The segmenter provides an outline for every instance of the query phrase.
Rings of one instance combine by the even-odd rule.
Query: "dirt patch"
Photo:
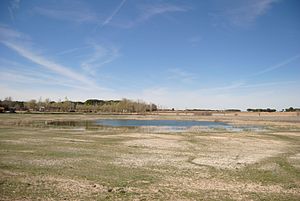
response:
[[[20,145],[23,144],[30,144],[34,145],[39,144],[46,144],[45,140],[37,139],[23,138],[19,138],[21,139],[9,140],[11,139],[5,140],[1,140],[0,142],[4,143]]]
[[[267,140],[237,135],[221,136],[194,136],[192,143],[185,140],[176,140],[176,138],[165,135],[159,136],[161,137],[142,139],[138,139],[127,141],[124,144],[129,147],[139,149],[137,154],[123,154],[117,158],[116,163],[128,166],[148,166],[153,165],[164,166],[164,165],[182,168],[195,168],[195,166],[210,166],[218,168],[227,168],[231,169],[244,167],[250,164],[253,164],[270,157],[283,153],[287,144],[283,141]],[[177,138],[182,139],[182,135]]]
[[[60,159],[62,160],[54,159],[56,160],[52,159],[32,159],[34,160],[30,160],[26,162],[32,165],[39,166],[63,166],[71,164],[80,160],[76,159]]]
[[[207,146],[197,147],[199,153],[192,161],[192,163],[200,165],[208,166],[212,166],[218,168],[239,168],[243,167],[247,165],[256,163],[266,158],[274,156],[278,154],[283,153],[285,146],[284,142],[279,142],[272,140],[267,140],[246,138],[224,137],[200,137],[207,142]]]
[[[25,142],[20,140],[2,140],[0,141],[1,143],[14,144],[25,144]]]
[[[264,170],[268,171],[277,172],[281,171],[281,167],[276,163],[265,163],[267,164],[263,164],[259,167],[257,168],[260,170]]]
[[[73,193],[80,193],[78,194],[86,193],[99,192],[99,191],[103,192],[107,190],[106,189],[105,186],[87,181],[83,180],[76,180],[63,178],[59,178],[48,176],[44,176],[46,177],[38,177],[33,179],[33,181],[37,184],[41,182],[46,182],[55,185],[57,189],[59,189],[66,192]]]
[[[165,135],[159,137],[150,139],[142,139],[130,140],[123,143],[130,148],[133,148],[133,152],[124,154],[120,154],[115,160],[114,163],[118,165],[129,167],[137,167],[152,168],[156,167],[160,169],[159,167],[167,167],[175,169],[199,169],[204,168],[190,163],[189,160],[193,154],[187,151],[188,147],[190,143],[185,141],[175,140],[176,138],[181,140],[181,136],[177,137]],[[169,137],[172,139],[167,139]]]
[[[295,188],[293,189],[286,189],[279,185],[263,185],[261,184],[248,182],[246,183],[234,181],[227,181],[211,178],[210,179],[204,178],[199,178],[177,177],[167,177],[165,181],[160,184],[162,187],[166,187],[178,189],[182,191],[192,192],[196,192],[200,190],[226,191],[232,194],[236,193],[242,195],[245,193],[283,193],[294,194],[300,196],[300,189]]]
[[[293,155],[288,158],[289,162],[295,167],[300,169],[300,153]]]
[[[21,173],[17,172],[15,172],[7,170],[0,169],[0,176],[1,178],[8,177],[18,176],[23,175]]]
[[[186,145],[185,143],[180,142],[176,140],[170,139],[138,139],[136,140],[132,140],[125,142],[125,145],[130,146],[142,147],[152,149],[150,148],[163,149],[185,149]]]
[[[34,153],[36,151],[32,150],[17,150],[17,152],[24,153]]]
[[[58,159],[34,158],[29,159],[25,157],[13,156],[9,157],[2,157],[2,159],[1,159],[3,163],[12,164],[20,164],[25,165],[25,164],[34,166],[38,166],[43,167],[50,166],[54,167],[61,166],[67,166],[74,163],[79,161],[79,159],[68,158]]]
[[[0,170],[0,175],[1,179],[8,178],[6,179],[14,180],[25,185],[29,189],[34,189],[38,188],[41,189],[45,188],[45,196],[47,197],[42,197],[41,200],[58,200],[56,199],[49,199],[46,191],[50,189],[56,191],[54,192],[63,197],[69,197],[67,198],[74,197],[70,200],[83,200],[82,197],[89,197],[97,195],[97,198],[105,197],[107,193],[123,194],[130,192],[138,192],[139,189],[131,187],[110,186],[105,184],[100,183],[82,179],[72,179],[68,178],[51,176],[47,175],[43,176],[35,176],[27,174],[20,172],[15,172],[3,170]],[[29,201],[33,199],[28,198]],[[26,200],[25,198],[20,200]],[[61,200],[62,198],[58,199]]]
[[[84,148],[73,147],[61,146],[55,146],[57,147],[49,148],[49,150],[53,151],[57,151],[71,153],[90,153],[94,151],[95,150]]]
[[[276,132],[271,134],[277,135],[288,136],[296,137],[300,137],[300,132]]]
[[[56,190],[57,192],[61,192],[69,196],[71,195],[74,196],[78,197],[83,196],[88,196],[94,193],[100,193],[107,192],[107,187],[101,184],[95,183],[85,180],[77,180],[65,178],[49,176],[42,176],[38,177],[38,176],[23,175],[20,177],[16,178],[20,183],[24,183],[33,188],[37,187],[42,188],[43,185],[47,188],[57,189]]]
[[[195,165],[188,163],[189,157],[184,156],[180,156],[165,154],[155,154],[151,153],[153,154],[140,154],[136,155],[130,154],[125,154],[115,160],[114,163],[115,164],[128,167],[151,167],[155,166],[160,167],[166,167],[182,169],[201,169],[201,168]]]
[[[52,138],[53,141],[61,141],[69,143],[78,142],[86,142],[91,143],[95,141],[91,140],[82,139],[70,138],[56,137]]]

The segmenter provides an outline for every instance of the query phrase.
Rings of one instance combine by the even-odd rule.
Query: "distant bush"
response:
[[[241,110],[237,109],[226,109],[225,112],[241,112]]]
[[[276,109],[269,109],[271,108],[263,109],[252,109],[250,108],[246,110],[249,112],[276,112]]]
[[[300,112],[300,108],[295,108],[292,107],[285,109],[285,112]]]

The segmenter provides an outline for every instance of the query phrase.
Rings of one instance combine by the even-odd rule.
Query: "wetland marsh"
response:
[[[113,116],[66,114],[0,114],[0,191],[1,200],[179,200],[300,200],[300,130],[299,117],[276,117],[272,118],[254,117],[196,117],[151,115],[145,116],[141,115]],[[246,129],[234,130],[215,127],[192,126],[182,130],[162,129],[156,125],[142,126],[122,126],[96,125],[92,122],[106,121],[110,122],[119,119],[138,121],[152,121],[174,122],[182,120],[192,122],[203,121],[222,125],[238,127],[247,127],[264,126],[264,130]]]

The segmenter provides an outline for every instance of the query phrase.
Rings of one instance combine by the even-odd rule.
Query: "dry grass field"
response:
[[[300,117],[294,114],[289,116],[283,115],[237,115],[209,116],[177,115],[117,116],[66,114],[0,114],[0,200],[300,200]],[[85,121],[102,118],[165,119],[219,121],[238,126],[243,125],[259,126],[263,129],[243,129],[231,130],[219,128],[192,128],[180,131],[166,130],[154,127],[147,128],[105,127],[91,125]],[[79,124],[53,125],[52,121],[76,121]]]

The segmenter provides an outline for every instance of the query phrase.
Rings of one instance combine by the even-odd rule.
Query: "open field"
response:
[[[195,116],[173,115],[119,116],[64,114],[0,114],[0,200],[300,200],[300,117],[296,115],[258,116],[253,115]],[[248,130],[233,131],[224,129],[190,129],[180,132],[175,132],[153,128],[86,127],[81,125],[52,126],[49,122],[71,120],[80,121],[98,119],[101,118],[167,119],[181,119],[215,121],[221,121],[237,125],[254,125],[265,126],[262,131]]]

